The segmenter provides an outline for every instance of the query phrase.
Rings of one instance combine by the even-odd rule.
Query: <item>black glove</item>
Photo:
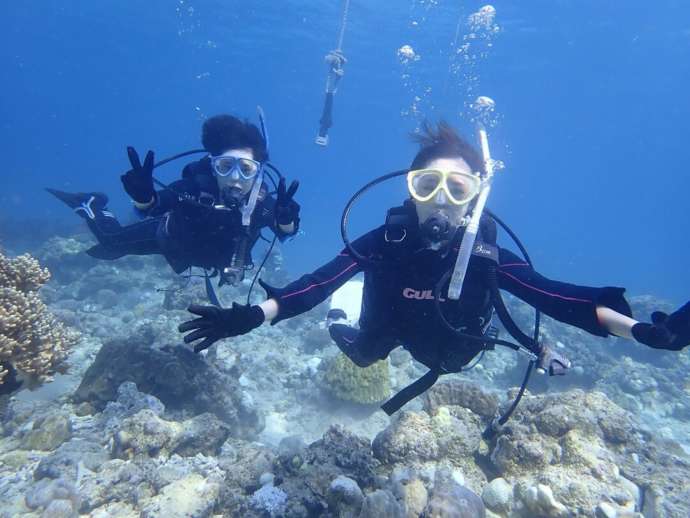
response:
[[[180,324],[178,328],[179,332],[184,333],[188,331],[193,331],[184,337],[184,342],[188,344],[192,342],[204,338],[194,346],[194,352],[199,352],[209,347],[215,342],[223,338],[232,337],[245,334],[258,327],[264,322],[265,316],[262,309],[257,305],[241,305],[233,302],[232,308],[223,309],[216,306],[210,306],[190,305],[188,311],[201,317]]]
[[[133,147],[127,147],[127,152],[132,168],[120,177],[125,190],[130,197],[137,202],[144,204],[150,202],[155,195],[153,181],[154,153],[149,150],[142,165],[138,154]]]
[[[652,323],[637,323],[632,328],[633,337],[639,342],[654,348],[679,351],[690,344],[690,301],[671,315],[659,311],[655,312],[651,315]]]
[[[299,186],[299,181],[293,181],[287,190],[285,179],[281,178],[278,186],[276,203],[274,208],[276,221],[279,225],[289,225],[294,222],[296,228],[299,223],[299,217],[300,205],[292,199]]]

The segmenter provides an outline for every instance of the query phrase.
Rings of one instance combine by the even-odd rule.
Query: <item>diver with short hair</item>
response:
[[[46,189],[65,203],[85,220],[99,243],[86,252],[96,258],[113,260],[127,255],[162,254],[177,274],[193,266],[218,271],[222,283],[236,284],[243,279],[245,270],[252,267],[251,251],[263,228],[270,228],[280,241],[296,234],[299,228],[299,205],[293,198],[298,186],[296,180],[286,189],[284,177],[280,179],[275,198],[271,195],[263,172],[268,160],[267,137],[253,124],[230,115],[217,115],[206,120],[202,127],[202,143],[207,156],[184,166],[181,179],[157,191],[154,187],[154,154],[149,150],[142,163],[137,152],[131,147],[127,148],[131,169],[121,176],[124,189],[132,199],[136,210],[145,219],[123,227],[107,208],[108,197],[101,193],[69,193],[52,189]]]
[[[494,310],[499,311],[491,286],[507,291],[536,309],[561,322],[577,327],[597,336],[615,335],[628,338],[657,349],[680,350],[690,344],[690,302],[671,315],[655,311],[649,323],[634,320],[622,288],[580,286],[546,278],[533,269],[529,262],[496,244],[496,226],[490,215],[482,215],[477,239],[473,246],[462,290],[457,301],[448,296],[449,280],[443,274],[452,271],[471,214],[477,201],[485,164],[480,154],[443,121],[435,128],[425,125],[424,131],[415,138],[421,146],[409,169],[386,176],[405,175],[410,196],[402,206],[390,210],[386,224],[363,235],[325,265],[282,288],[273,287],[261,282],[269,298],[259,305],[234,305],[227,309],[205,306],[190,306],[189,311],[198,317],[178,326],[186,343],[196,342],[194,350],[199,352],[220,339],[245,334],[269,320],[272,325],[305,312],[318,305],[359,272],[364,272],[363,300],[358,329],[338,322],[346,315],[332,308],[329,317],[329,331],[337,346],[358,366],[365,367],[388,356],[395,347],[402,346],[417,360],[436,373],[458,372],[491,343],[500,342],[490,337],[490,325]],[[539,368],[561,374],[571,363],[547,346],[531,351],[539,357]],[[384,409],[390,414],[411,398],[409,393]]]

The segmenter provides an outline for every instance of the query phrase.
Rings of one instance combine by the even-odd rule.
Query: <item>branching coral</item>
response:
[[[40,381],[60,370],[67,353],[68,348],[76,342],[78,336],[58,322],[38,296],[37,290],[51,278],[48,270],[40,267],[39,262],[27,254],[11,259],[0,253],[0,384],[11,366],[33,381]]]

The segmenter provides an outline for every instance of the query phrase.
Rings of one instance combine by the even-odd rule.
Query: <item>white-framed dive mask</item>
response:
[[[212,168],[215,174],[221,177],[226,177],[235,174],[245,180],[249,180],[255,178],[261,168],[261,163],[255,160],[248,158],[229,155],[210,156]]]

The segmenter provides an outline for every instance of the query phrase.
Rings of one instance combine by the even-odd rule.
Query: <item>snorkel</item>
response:
[[[480,123],[478,133],[484,165],[484,174],[480,191],[472,211],[472,215],[466,228],[462,239],[459,251],[451,278],[448,293],[448,297],[453,300],[458,300],[460,296],[465,279],[470,258],[473,252],[481,220],[491,188],[494,172],[493,161],[491,160],[487,134],[484,125]]]
[[[247,202],[241,209],[242,217],[242,225],[245,227],[249,227],[251,223],[251,218],[257,203],[263,182],[265,162],[261,162],[259,170],[256,177]],[[257,106],[257,111],[259,119],[261,131],[265,146],[266,154],[268,156],[269,148],[269,140],[266,125],[264,112],[261,106]]]
[[[252,222],[252,217],[263,186],[265,162],[260,162],[258,171],[246,203],[241,207],[242,225],[244,230],[237,239],[234,251],[230,260],[229,266],[223,268],[220,273],[219,287],[225,284],[238,285],[244,278],[245,270],[254,268],[254,264],[246,264],[246,260],[249,247],[249,228]],[[268,138],[265,121],[265,116],[261,107],[257,105],[257,110],[263,139],[267,157],[268,155]]]

